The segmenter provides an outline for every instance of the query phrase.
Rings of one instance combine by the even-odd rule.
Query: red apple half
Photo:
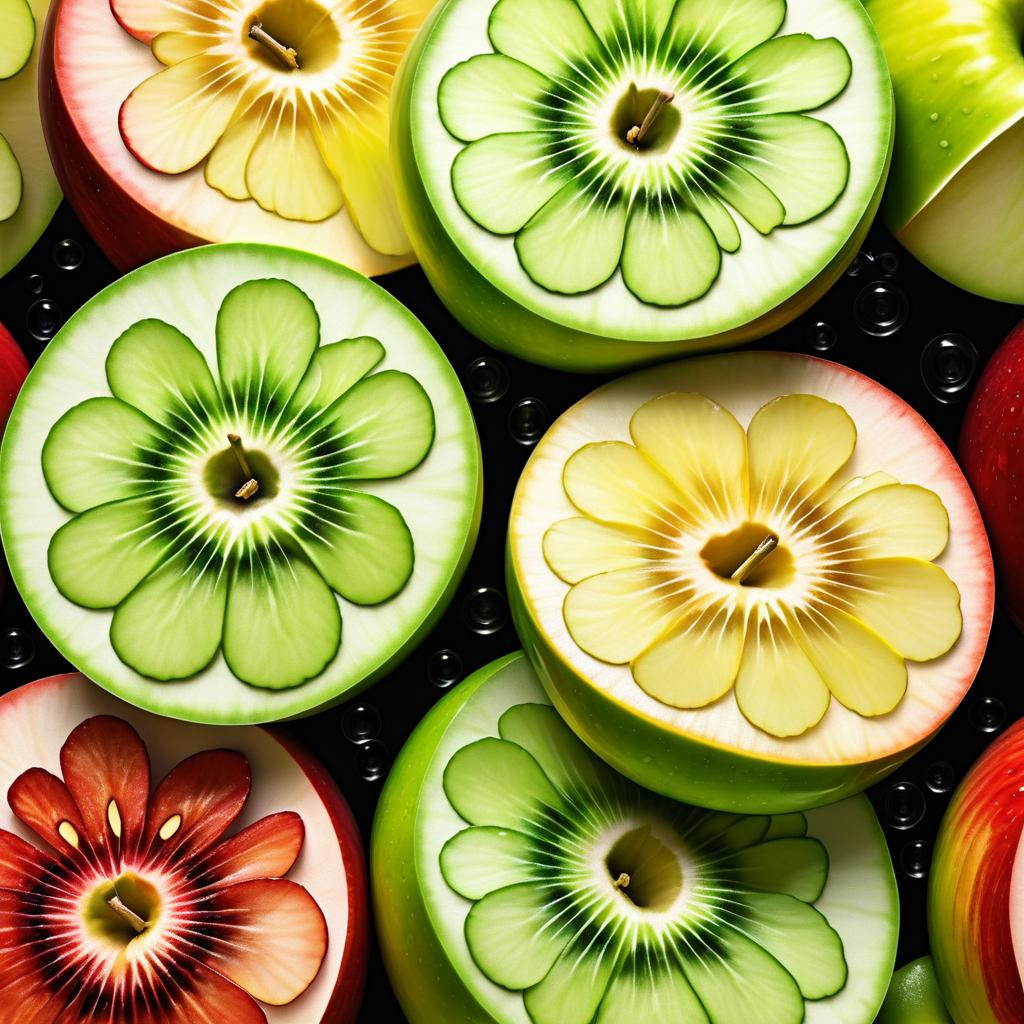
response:
[[[1015,724],[981,756],[956,792],[939,832],[930,878],[928,908],[929,931],[936,972],[944,1000],[957,1024],[1019,1024],[1024,1018],[1024,853],[1021,840],[1024,823],[1024,720]]]
[[[960,460],[977,498],[992,542],[1003,595],[1009,613],[1020,628],[1024,629],[1024,326],[1023,322],[1012,332],[988,363],[974,391],[963,426],[960,441]]]
[[[0,323],[0,437],[9,416],[16,397],[29,371],[29,365],[23,353],[9,332]],[[0,562],[0,594],[6,581],[7,572],[5,563]]]
[[[0,827],[0,1024],[73,1024],[114,1020],[140,1024],[351,1024],[359,1007],[366,965],[367,925],[364,858],[348,807],[320,764],[285,735],[253,727],[217,729],[171,721],[128,707],[75,673],[28,683],[0,700]]]
[[[230,4],[193,0],[173,5],[154,0],[108,4],[105,0],[53,0],[42,45],[39,82],[44,128],[52,162],[67,198],[92,237],[119,269],[126,271],[174,251],[210,242],[250,241],[277,244],[325,256],[372,277],[415,262],[396,209],[387,168],[387,96],[395,64],[429,6],[424,0],[348,0],[325,8],[313,0],[275,0]],[[283,68],[246,34],[247,26],[261,22],[298,47],[302,67]],[[246,156],[270,151],[248,126],[274,136],[271,155],[254,168]],[[188,56],[207,69],[186,83]],[[224,97],[241,82],[239,102],[229,111]],[[154,100],[128,110],[127,98]],[[218,187],[209,184],[216,154]],[[271,210],[299,210],[291,220]],[[253,172],[265,187],[252,191]],[[226,143],[205,159],[219,137]]]

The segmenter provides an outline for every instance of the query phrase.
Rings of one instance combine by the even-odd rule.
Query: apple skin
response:
[[[935,974],[934,964],[930,957],[923,957],[906,965],[895,972],[886,998],[874,1024],[954,1024],[943,1002]]]
[[[1015,624],[1024,631],[1024,325],[1022,321],[1006,339],[987,365],[973,393],[961,432],[959,453],[962,466],[976,496],[992,542],[1004,603]]]
[[[936,844],[928,891],[928,926],[935,968],[943,998],[957,1024],[1020,1024],[1024,1019],[1024,996],[1013,945],[1011,911],[1011,887],[1024,821],[1024,721],[1019,721],[988,749],[974,765],[955,794],[941,826]]]
[[[0,324],[0,437],[8,419],[16,397],[29,371],[29,365],[26,358],[13,338],[4,327]],[[7,573],[6,563],[0,557],[0,595],[6,583]]]

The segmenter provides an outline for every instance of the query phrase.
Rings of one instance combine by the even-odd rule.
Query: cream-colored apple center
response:
[[[623,834],[612,846],[605,859],[609,879],[614,889],[635,908],[653,913],[665,913],[675,905],[683,890],[683,871],[678,857],[674,851],[654,834],[650,826],[639,826]]]
[[[83,917],[86,930],[94,936],[118,948],[123,948],[155,926],[159,921],[163,903],[157,888],[148,880],[133,872],[124,872],[119,877],[102,882],[87,895],[83,907]]]
[[[796,577],[796,564],[791,550],[772,529],[760,523],[744,522],[733,531],[711,537],[701,550],[700,555],[708,569],[717,577],[741,586],[777,590],[789,586]]]
[[[274,498],[278,494],[280,486],[280,475],[272,460],[263,451],[247,449],[242,438],[233,434],[227,437],[224,450],[210,457],[204,468],[203,479],[207,491],[217,504],[225,508],[237,510],[249,508]]]
[[[611,127],[612,134],[619,144],[638,154],[661,154],[670,150],[682,127],[683,118],[673,90],[669,88],[639,88],[634,84],[629,87],[618,101],[612,114]]]
[[[328,10],[312,0],[268,0],[253,12],[245,26],[244,44],[255,60],[276,71],[287,73],[294,71],[315,73],[329,67],[337,61],[342,45],[341,34],[335,21]],[[297,66],[293,68],[285,54],[293,52]]]

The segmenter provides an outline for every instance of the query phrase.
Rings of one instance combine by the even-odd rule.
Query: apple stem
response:
[[[134,930],[137,934],[141,934],[147,927],[147,922],[127,906],[115,893],[108,901],[108,906],[121,916]]]
[[[264,29],[261,23],[257,21],[250,26],[249,37],[266,47],[284,66],[292,70],[299,68],[298,55],[294,48],[284,46]]]
[[[654,125],[664,107],[673,102],[675,98],[674,94],[667,91],[661,91],[654,99],[641,124],[632,126],[627,133],[626,138],[627,143],[638,148],[647,134]]]
[[[248,479],[235,493],[235,497],[248,500],[254,496],[259,490],[259,485],[253,474],[242,444],[240,436],[234,433],[228,433],[227,439],[243,473]]]
[[[623,890],[628,888],[631,881],[631,876],[623,871],[613,883],[613,888]]]
[[[768,534],[758,545],[750,555],[732,574],[730,578],[738,583],[742,583],[760,563],[779,546],[779,537],[774,534]]]

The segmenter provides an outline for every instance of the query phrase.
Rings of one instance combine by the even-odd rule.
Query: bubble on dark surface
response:
[[[906,781],[894,783],[888,790],[883,801],[885,821],[891,827],[902,830],[911,829],[920,823],[925,814],[927,806],[925,795],[916,784]]]
[[[894,252],[883,252],[876,257],[875,261],[875,265],[878,270],[883,276],[890,277],[894,276],[899,270],[899,257]]]
[[[25,289],[29,294],[40,295],[45,287],[45,280],[41,274],[29,274],[25,281]]]
[[[387,773],[390,766],[390,755],[387,747],[381,740],[373,738],[359,744],[356,750],[356,768],[361,778],[371,782],[381,780]]]
[[[29,332],[37,341],[48,341],[57,333],[62,323],[62,313],[58,304],[49,299],[40,299],[31,304],[26,314],[26,325]]]
[[[945,403],[951,403],[964,398],[977,370],[979,359],[977,350],[970,340],[960,334],[945,334],[932,339],[924,348],[921,358],[921,374],[927,389],[936,400]]]
[[[969,714],[970,722],[975,728],[984,733],[992,733],[998,731],[1004,723],[1006,718],[1006,708],[1002,701],[993,697],[984,697],[974,703],[971,708]]]
[[[847,277],[855,278],[862,275],[869,260],[863,253],[860,253],[853,258],[846,271]]]
[[[380,713],[373,705],[359,702],[347,706],[342,713],[342,730],[346,738],[351,742],[360,743],[377,736],[380,732],[382,721]]]
[[[464,669],[462,658],[456,651],[447,648],[436,651],[429,659],[427,663],[427,675],[430,682],[439,688],[446,689],[452,686],[462,678]]]
[[[0,631],[0,666],[10,670],[20,669],[28,665],[32,660],[35,654],[35,648],[31,636],[23,629],[16,627],[9,627]]]
[[[834,327],[823,321],[816,321],[809,326],[807,334],[808,343],[811,349],[817,352],[826,352],[834,348],[838,341],[838,334]]]
[[[507,393],[511,380],[509,372],[503,362],[496,357],[488,355],[476,359],[466,368],[465,378],[470,399],[482,404],[492,403],[501,399]]]
[[[946,761],[938,761],[928,766],[925,775],[925,782],[928,789],[937,794],[943,794],[952,790],[955,784],[955,771],[952,765]]]
[[[66,238],[56,243],[53,249],[53,260],[57,267],[66,271],[74,270],[81,266],[85,257],[85,253],[81,244],[72,238]]]
[[[916,840],[906,844],[902,849],[899,858],[902,869],[907,876],[916,879],[922,879],[926,877],[930,868],[932,851],[930,842],[922,840]]]
[[[477,634],[488,635],[498,632],[505,624],[508,616],[507,602],[502,592],[493,587],[481,587],[473,591],[465,601],[465,613],[470,626]]]
[[[854,309],[854,317],[861,330],[874,337],[888,337],[896,333],[905,325],[910,313],[909,301],[904,291],[896,285],[886,282],[875,282],[863,288],[855,300]]]
[[[514,440],[523,445],[535,445],[542,437],[548,425],[550,418],[547,408],[541,400],[529,397],[520,400],[514,405],[509,414],[509,429]]]

